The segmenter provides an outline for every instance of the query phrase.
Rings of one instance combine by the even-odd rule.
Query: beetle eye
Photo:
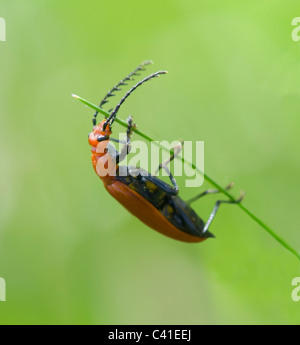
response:
[[[97,139],[98,142],[101,142],[109,139],[110,138],[106,135],[104,136],[98,136]]]

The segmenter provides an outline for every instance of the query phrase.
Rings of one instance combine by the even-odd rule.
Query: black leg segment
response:
[[[244,194],[242,194],[239,199],[235,200],[218,200],[215,205],[213,210],[210,215],[208,220],[205,225],[203,231],[203,233],[207,231],[217,212],[221,203],[235,204],[241,202],[244,196]]]
[[[214,194],[219,193],[221,192],[217,189],[213,189],[211,190],[207,190],[192,198],[187,201],[186,203],[189,205],[202,197],[209,194]],[[232,188],[234,184],[233,182],[229,184],[225,189],[226,190],[228,190]]]
[[[169,177],[171,182],[173,185],[177,195],[179,191],[179,188],[175,179],[167,166],[180,152],[182,148],[183,144],[183,141],[181,141],[180,144],[179,144],[173,148],[173,152],[170,157],[159,165],[159,166],[153,175],[157,175],[160,170],[163,169],[164,169]]]
[[[123,160],[124,160],[126,156],[130,153],[131,147],[131,141],[132,131],[134,127],[135,129],[135,125],[131,116],[129,116],[127,120],[127,129],[126,136],[124,139],[124,144],[121,149],[121,151],[117,154],[116,158],[116,162],[117,164]]]

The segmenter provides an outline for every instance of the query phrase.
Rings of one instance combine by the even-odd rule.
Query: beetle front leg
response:
[[[124,144],[121,149],[120,153],[117,154],[116,158],[116,162],[117,164],[123,160],[124,160],[126,156],[130,153],[131,147],[131,139],[133,128],[137,127],[136,126],[133,122],[133,120],[131,116],[129,116],[127,120],[127,129],[126,136],[124,139]]]

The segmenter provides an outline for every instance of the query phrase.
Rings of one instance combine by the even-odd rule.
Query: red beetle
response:
[[[153,229],[171,238],[185,242],[200,242],[215,235],[207,231],[221,203],[237,203],[241,201],[242,197],[237,200],[218,200],[206,224],[189,205],[206,194],[218,193],[218,190],[207,190],[186,202],[181,199],[178,195],[179,189],[175,180],[168,168],[167,165],[176,155],[180,150],[175,147],[174,152],[168,160],[159,165],[158,170],[162,168],[167,171],[173,187],[140,168],[125,166],[119,166],[118,163],[123,160],[130,151],[131,146],[130,142],[134,126],[131,116],[127,119],[128,126],[126,135],[120,152],[111,149],[110,140],[119,141],[110,137],[112,132],[112,127],[118,111],[120,107],[131,93],[138,87],[147,81],[167,72],[160,71],[150,75],[139,82],[129,90],[110,114],[110,116],[96,125],[97,111],[94,115],[93,121],[94,129],[89,135],[89,144],[91,145],[92,161],[95,171],[101,179],[107,191],[130,212],[148,226]],[[100,104],[100,108],[107,102],[109,97],[113,96],[115,91],[120,90],[120,86],[126,85],[126,81],[131,80],[148,62],[142,64],[124,79],[119,82],[104,98]],[[230,189],[233,184],[230,184],[226,189]]]

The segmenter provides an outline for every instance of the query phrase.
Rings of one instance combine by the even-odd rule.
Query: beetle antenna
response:
[[[137,76],[140,75],[139,71],[143,71],[145,70],[145,66],[153,63],[150,59],[146,61],[142,62],[136,69],[129,74],[111,89],[105,96],[101,101],[99,107],[102,108],[104,104],[108,102],[109,97],[115,96],[115,92],[121,90],[120,86],[125,86],[128,84],[125,82],[129,81],[134,80],[133,76]],[[93,124],[95,127],[96,123],[96,119],[98,114],[98,110],[94,113],[93,120]]]
[[[107,120],[104,124],[103,127],[103,129],[104,131],[109,121],[111,126],[116,117],[117,113],[121,106],[130,95],[135,90],[141,85],[146,82],[152,79],[161,75],[161,74],[165,74],[168,72],[166,71],[159,71],[150,75],[139,82],[130,89],[120,101],[117,106],[116,106]]]

